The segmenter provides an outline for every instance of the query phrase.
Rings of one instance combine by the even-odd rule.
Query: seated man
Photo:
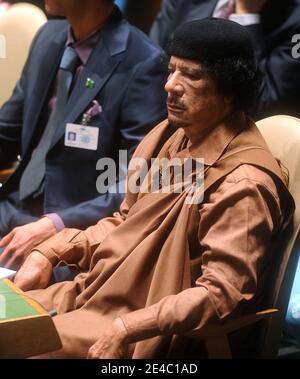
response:
[[[157,126],[140,144],[129,167],[126,197],[119,212],[84,231],[73,229],[66,229],[37,247],[29,256],[16,276],[15,283],[38,301],[48,310],[55,309],[58,313],[54,320],[64,346],[52,357],[86,357],[117,358],[127,357],[142,358],[173,357],[177,355],[189,357],[195,346],[186,343],[183,332],[239,314],[256,310],[260,305],[273,256],[272,249],[276,239],[290,220],[294,207],[293,200],[284,183],[284,175],[252,120],[245,114],[255,99],[257,87],[257,70],[248,32],[241,26],[228,20],[209,19],[185,24],[178,29],[170,46],[169,76],[165,87],[168,94],[168,119]],[[64,264],[75,265],[83,271],[73,281],[58,283],[47,288],[53,267]],[[181,180],[177,166],[171,166],[174,159],[180,162],[178,167],[187,171]],[[186,162],[192,162],[190,171],[184,167]],[[204,174],[204,194],[201,186]],[[200,163],[204,158],[204,168]],[[170,166],[163,164],[167,160]]]
[[[95,183],[102,170],[97,168],[97,161],[104,157],[117,160],[119,150],[126,150],[129,159],[140,141],[152,128],[166,117],[164,83],[166,76],[163,52],[142,33],[125,21],[113,0],[45,0],[47,11],[54,16],[65,16],[67,20],[52,20],[46,23],[38,33],[32,45],[26,65],[11,97],[0,109],[0,165],[15,161],[20,154],[21,160],[15,172],[0,189],[0,237],[4,237],[0,243],[0,247],[5,249],[0,260],[0,266],[15,267],[19,265],[27,251],[65,227],[86,228],[119,209],[123,196],[119,193],[108,191],[99,192]],[[120,171],[127,173],[127,163],[122,161]]]

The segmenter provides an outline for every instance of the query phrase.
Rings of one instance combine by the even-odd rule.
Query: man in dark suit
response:
[[[162,8],[153,25],[150,34],[151,38],[165,48],[176,27],[185,22],[195,19],[200,19],[213,16],[223,18],[228,18],[245,26],[248,30],[252,38],[259,63],[264,76],[264,81],[257,107],[252,112],[253,116],[258,119],[271,115],[283,113],[300,117],[300,98],[299,94],[300,82],[300,61],[292,57],[292,36],[300,32],[300,0],[294,0],[175,0],[163,0]]]
[[[2,187],[0,193],[0,234],[2,238],[0,247],[5,249],[0,259],[0,266],[15,267],[24,258],[24,254],[33,246],[65,227],[85,228],[118,209],[124,193],[98,192],[96,187],[97,177],[106,170],[96,171],[97,161],[105,157],[118,162],[119,150],[126,150],[128,159],[144,135],[166,115],[164,85],[165,80],[164,55],[144,34],[127,23],[112,0],[45,0],[46,8],[49,14],[56,16],[66,16],[67,20],[51,20],[39,31],[32,45],[27,62],[12,96],[0,110],[0,163],[14,161],[19,154],[22,158],[15,172]],[[74,141],[76,134],[80,141]],[[82,129],[81,124],[89,124]]]

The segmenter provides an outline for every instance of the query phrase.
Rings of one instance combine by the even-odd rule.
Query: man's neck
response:
[[[190,145],[194,145],[200,142],[216,127],[222,123],[226,119],[234,112],[232,108],[231,110],[227,112],[221,117],[217,120],[210,124],[204,125],[202,129],[199,125],[197,125],[193,128],[185,128],[184,130],[185,134],[189,140],[190,144]]]
[[[111,15],[114,9],[114,4],[107,4],[92,2],[89,6],[85,6],[81,8],[77,8],[75,12],[67,16],[68,21],[71,26],[76,41],[79,41],[85,38],[98,29],[100,29],[107,21]]]

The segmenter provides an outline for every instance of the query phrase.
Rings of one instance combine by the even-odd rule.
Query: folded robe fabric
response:
[[[220,322],[225,318],[258,306],[263,294],[276,237],[288,222],[293,211],[293,200],[286,188],[281,170],[277,162],[272,156],[256,126],[240,112],[236,112],[210,132],[207,138],[198,146],[190,147],[182,129],[173,130],[166,120],[154,129],[144,140],[137,149],[134,157],[142,157],[148,162],[154,157],[204,157],[205,167],[205,194],[202,204],[186,204],[188,191],[182,192],[127,193],[120,212],[85,231],[66,229],[41,245],[36,249],[49,258],[53,265],[64,264],[75,265],[85,272],[78,275],[73,282],[58,283],[45,290],[31,291],[27,293],[49,309],[56,309],[59,313],[54,320],[64,345],[63,349],[52,356],[61,357],[85,357],[89,348],[103,333],[115,317],[121,316],[132,342],[128,357],[143,358],[172,357],[180,352],[181,358],[190,356],[192,346],[183,345],[184,339],[181,334],[197,326],[202,326],[210,322]],[[128,180],[136,173],[129,170]]]

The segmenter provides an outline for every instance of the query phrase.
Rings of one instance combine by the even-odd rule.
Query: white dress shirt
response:
[[[256,24],[260,23],[260,14],[254,14],[250,13],[244,14],[239,14],[233,13],[229,18],[230,20],[238,23],[244,26]],[[220,9],[222,8],[224,4],[228,2],[228,0],[219,0],[213,14],[213,17],[220,17]]]

